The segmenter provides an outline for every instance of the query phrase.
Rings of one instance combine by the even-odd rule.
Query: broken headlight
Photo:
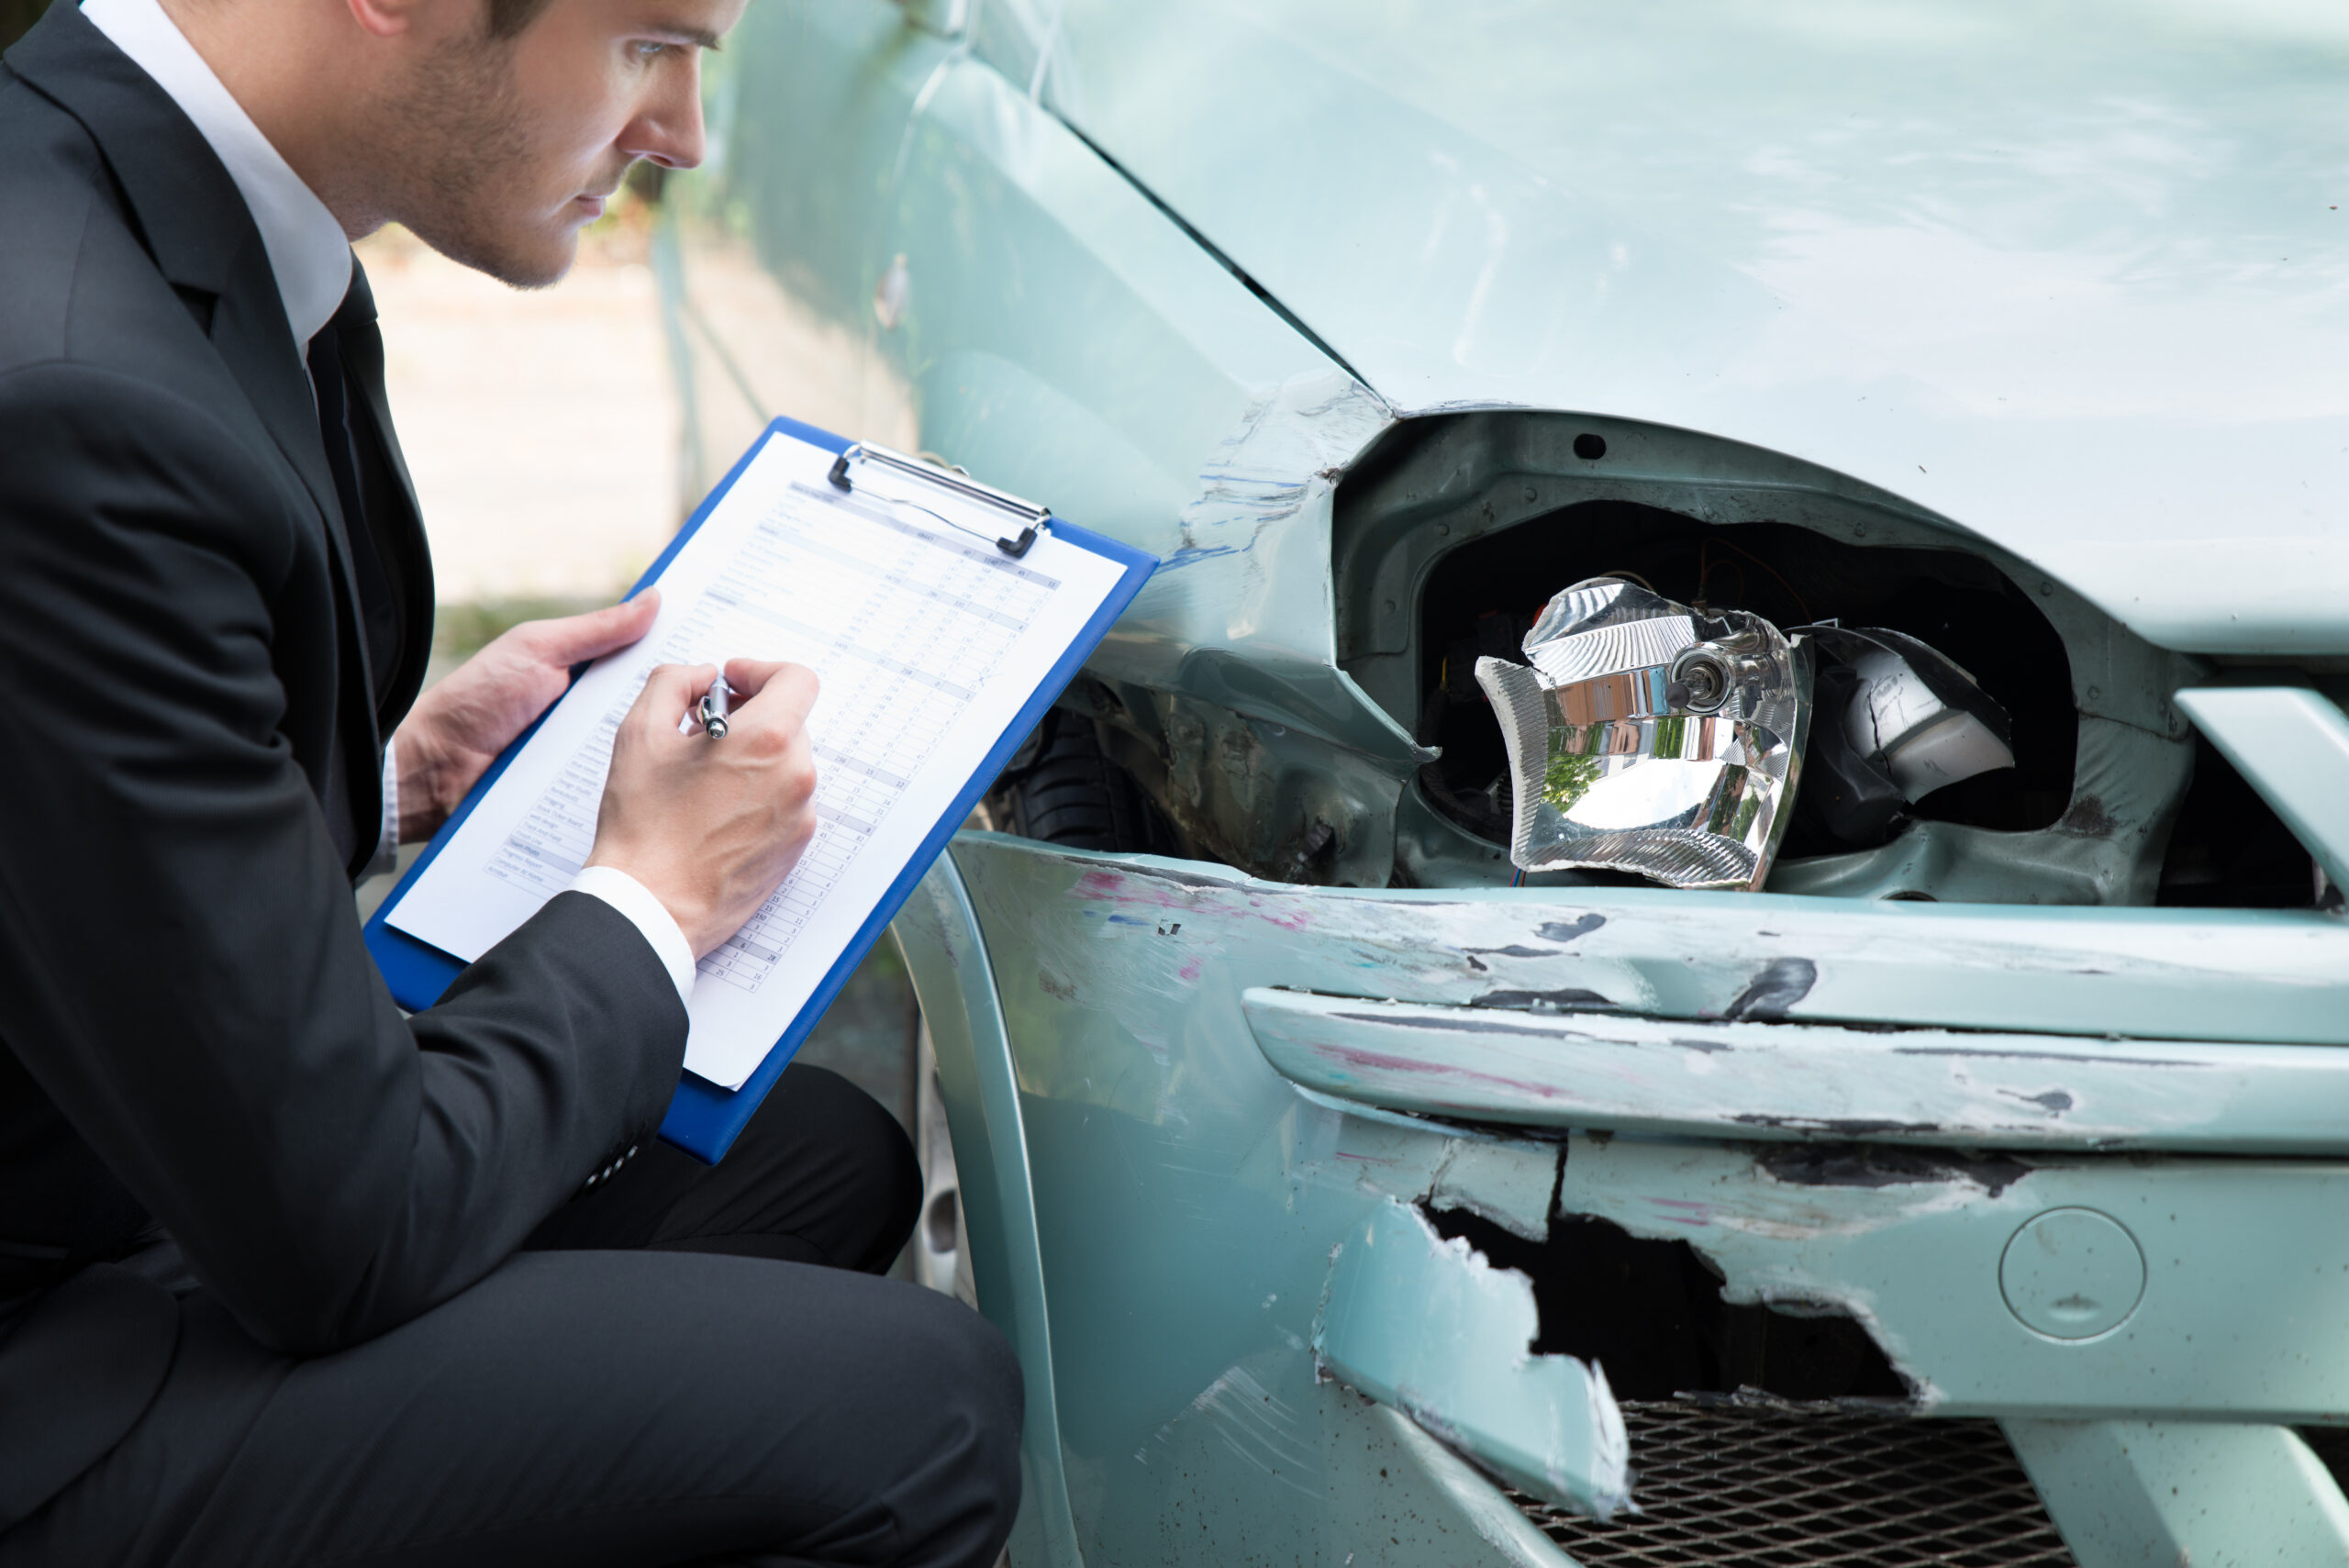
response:
[[[1822,716],[1812,763],[1822,774],[1817,808],[1832,838],[1854,847],[1887,837],[1906,806],[1942,785],[2011,762],[2004,715],[1955,663],[1904,634],[1820,625],[1787,633],[1750,612],[1685,606],[1626,579],[1604,576],[1575,584],[1554,596],[1524,639],[1525,666],[1485,656],[1475,668],[1502,727],[1512,789],[1511,861],[1523,869],[1612,868],[1688,888],[1760,888],[1786,831],[1816,706]]]
[[[1906,807],[1942,787],[2014,763],[2009,717],[1962,667],[1920,639],[1886,628],[1850,628],[1825,623],[1795,632],[1817,650],[1816,727],[1805,764],[1803,814],[1832,840],[1853,849],[1882,842],[1896,828]]]
[[[1480,657],[1475,672],[1501,722],[1514,790],[1511,859],[1525,870],[1599,867],[1632,872],[1680,887],[1758,888],[1783,831],[1811,694],[1808,654],[1763,618],[1740,611],[1703,614],[1621,578],[1596,578],[1573,585],[1553,597],[1522,641],[1529,666]]]

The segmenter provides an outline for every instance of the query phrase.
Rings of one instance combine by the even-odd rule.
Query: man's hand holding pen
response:
[[[664,665],[655,668],[616,736],[589,864],[622,870],[653,894],[676,919],[697,958],[715,949],[751,917],[786,875],[813,835],[816,773],[805,724],[818,694],[816,675],[801,665],[736,659],[724,667]],[[678,716],[699,717],[721,679],[727,691],[717,712],[724,731],[704,722],[680,724]]]

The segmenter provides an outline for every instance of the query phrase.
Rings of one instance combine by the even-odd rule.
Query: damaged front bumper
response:
[[[1506,1561],[1546,1562],[1531,1499],[1597,1516],[1641,1507],[1641,1447],[1617,1406],[1742,1398],[1999,1423],[2079,1563],[2211,1559],[2216,1541],[2349,1545],[2349,1508],[2296,1431],[2349,1421],[2349,1362],[2332,1350],[2348,1313],[2349,931],[2317,913],[1956,907],[1624,889],[1358,891],[1267,884],[1195,863],[1072,853],[1019,840],[966,834],[897,928],[938,1041],[983,1302],[1030,1359],[1033,1561],[1074,1561],[1152,1522],[1191,1559],[1458,1561],[1462,1530]],[[1526,1509],[1499,1508],[1478,1470],[1520,1490]],[[1271,1488],[1286,1500],[1277,1519],[1244,1503]]]
[[[1496,1268],[1464,1238],[1443,1239],[1419,1210],[1392,1196],[1336,1246],[1328,1291],[1312,1343],[1324,1367],[1345,1383],[1410,1415],[1420,1426],[1522,1489],[1571,1504],[1603,1522],[1630,1502],[1629,1447],[1621,1416],[1599,1365],[1575,1357],[1531,1353],[1541,1333],[1535,1299],[1524,1278]]]

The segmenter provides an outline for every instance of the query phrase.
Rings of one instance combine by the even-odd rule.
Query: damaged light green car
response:
[[[927,1024],[925,1273],[972,1294],[1019,1348],[1030,1390],[1019,1568],[1148,1564],[2325,1563],[2349,1554],[2349,941],[2336,889],[2349,871],[2349,24],[2321,6],[1365,6],[1336,0],[774,0],[752,8],[712,74],[710,166],[668,185],[657,253],[698,488],[777,413],[947,461],[1159,554],[1164,564],[896,925]],[[1631,606],[1657,627],[1543,668],[1544,653]]]

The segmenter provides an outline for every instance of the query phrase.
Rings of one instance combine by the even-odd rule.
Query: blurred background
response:
[[[677,406],[661,331],[656,286],[648,262],[649,212],[622,191],[614,208],[583,238],[578,264],[556,287],[519,292],[443,259],[400,228],[386,228],[356,247],[375,295],[384,338],[390,399],[429,530],[441,604],[464,612],[444,617],[443,635],[473,644],[501,618],[501,609],[587,606],[626,591],[681,521]]]

